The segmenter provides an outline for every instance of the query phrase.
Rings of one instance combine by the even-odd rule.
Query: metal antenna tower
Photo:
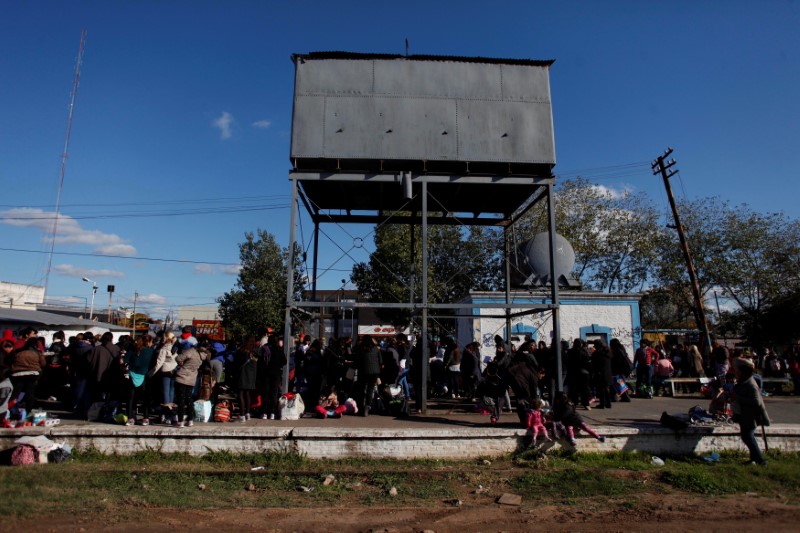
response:
[[[46,298],[48,289],[49,277],[51,271],[52,259],[57,232],[60,213],[60,203],[65,173],[74,107],[79,83],[80,71],[85,45],[87,30],[83,28],[81,35],[70,101],[68,117],[68,122],[66,131],[64,149],[62,153],[58,187],[55,208],[55,215],[54,219],[47,267],[45,275],[44,292],[44,297]]]

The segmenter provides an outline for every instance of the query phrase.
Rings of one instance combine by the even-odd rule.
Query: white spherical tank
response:
[[[536,235],[520,247],[525,259],[532,274],[540,278],[549,277],[550,270],[549,247],[549,237],[547,232]],[[555,262],[556,278],[563,276],[569,277],[575,263],[575,253],[573,247],[563,236],[555,234]]]

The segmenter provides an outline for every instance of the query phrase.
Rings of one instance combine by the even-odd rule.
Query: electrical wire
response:
[[[225,266],[238,266],[239,263],[231,263],[208,261],[202,261],[178,259],[158,258],[135,256],[128,256],[104,254],[92,253],[66,252],[53,252],[53,255],[57,255],[110,258],[147,261],[180,263],[189,264],[201,264]],[[11,248],[0,248],[0,251],[43,254],[50,253],[46,251]]]

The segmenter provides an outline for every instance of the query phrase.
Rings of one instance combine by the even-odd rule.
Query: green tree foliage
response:
[[[652,275],[652,267],[657,251],[657,237],[660,231],[658,224],[659,213],[645,194],[626,191],[620,193],[592,184],[580,177],[573,180],[565,180],[559,183],[555,192],[555,216],[557,232],[567,239],[575,250],[576,261],[573,273],[587,288],[609,292],[629,292],[642,290]],[[547,217],[546,202],[542,202],[538,208],[534,208],[518,225],[519,239],[524,241],[539,233],[547,231]]]
[[[249,333],[255,334],[258,328],[268,326],[282,330],[284,322],[286,299],[288,248],[282,250],[273,235],[259,228],[256,233],[246,233],[244,242],[239,244],[241,268],[235,287],[218,299],[223,326],[236,338]],[[303,289],[303,279],[299,261],[299,248],[295,245],[295,294],[301,294]]]
[[[432,303],[454,302],[463,297],[471,290],[497,290],[502,279],[496,232],[490,229],[476,226],[466,228],[457,226],[428,226],[428,300]],[[350,279],[370,302],[409,302],[413,286],[416,300],[420,301],[422,260],[421,227],[414,227],[414,260],[411,259],[411,228],[407,225],[383,225],[374,232],[375,251],[371,254],[368,262],[355,264]],[[411,321],[408,310],[380,309],[377,314],[381,320],[397,325],[405,326]]]
[[[725,316],[725,328],[732,333],[746,336],[753,345],[760,346],[775,335],[768,324],[773,306],[780,305],[791,311],[792,296],[800,290],[800,222],[788,219],[783,213],[760,214],[745,205],[734,207],[716,197],[679,203],[679,208],[704,299],[713,290],[736,304],[737,309]],[[688,286],[688,274],[675,231],[662,234],[656,278],[660,286],[684,299],[684,305],[691,307],[691,293],[679,289]]]

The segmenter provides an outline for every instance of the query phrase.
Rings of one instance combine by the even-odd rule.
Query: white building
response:
[[[192,325],[192,322],[197,320],[206,321],[215,321],[220,319],[219,314],[219,305],[207,305],[205,306],[179,306],[174,317],[175,323],[176,326],[180,327],[188,325]]]
[[[560,326],[561,340],[571,341],[576,338],[587,340],[602,339],[607,343],[613,338],[618,338],[632,356],[641,339],[639,304],[640,294],[612,294],[584,291],[562,291],[560,295]],[[480,342],[482,360],[487,356],[493,357],[495,352],[494,335],[506,336],[506,318],[492,318],[476,316],[472,318],[459,318],[457,322],[457,341],[461,346],[474,341]],[[511,319],[512,343],[522,341],[527,334],[535,341],[545,341],[549,346],[553,333],[552,310],[513,318]],[[534,305],[548,304],[552,302],[549,293],[511,292],[511,314],[522,312]],[[498,292],[472,292],[463,302],[492,304],[505,303],[505,294]],[[495,308],[462,309],[459,314],[503,315],[503,311]]]
[[[43,303],[44,299],[44,287],[40,286],[0,281],[0,307],[12,309],[36,310],[38,305]]]

